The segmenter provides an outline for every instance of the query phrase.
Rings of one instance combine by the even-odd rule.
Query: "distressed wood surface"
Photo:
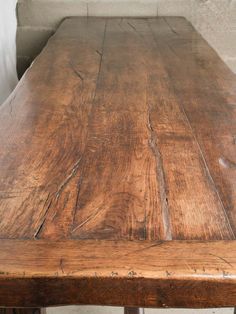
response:
[[[7,306],[28,306],[32,307],[77,304],[96,304],[115,305],[133,307],[211,307],[234,306],[236,295],[236,241],[158,241],[154,242],[146,241],[68,240],[53,241],[43,240],[0,240],[0,304]],[[11,257],[14,251],[14,259]]]
[[[231,306],[236,304],[235,262],[236,202],[236,78],[212,49],[184,18],[165,17],[152,19],[96,18],[72,18],[66,19],[22,79],[11,96],[0,108],[0,240],[0,306],[35,307],[63,304],[109,304],[129,306],[186,307]],[[18,299],[15,288],[20,290]],[[157,247],[156,243],[165,243]]]

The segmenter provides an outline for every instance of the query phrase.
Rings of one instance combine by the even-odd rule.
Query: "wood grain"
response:
[[[147,241],[129,241],[79,240],[52,241],[44,240],[0,240],[0,305],[5,306],[26,306],[34,307],[73,304],[94,304],[115,305],[133,307],[206,307],[231,306],[235,305],[236,291],[235,279],[236,275],[236,241],[159,241],[155,242]]]
[[[184,19],[179,18],[139,19],[75,19],[66,20],[20,83],[12,98],[1,109],[1,151],[0,160],[1,178],[0,237],[5,238],[58,238],[152,240],[191,239],[234,239],[235,179],[234,158],[235,146],[232,142],[234,131],[234,109],[228,105],[222,91],[230,87],[224,83],[233,80],[232,74],[224,69],[223,75],[216,77],[216,70],[204,64],[204,60],[212,60],[220,70],[225,67],[212,50]],[[218,104],[227,103],[222,109]],[[178,50],[178,56],[173,53]]]
[[[62,223],[57,222],[55,227],[62,236],[68,234],[68,226],[73,218],[73,213],[77,196],[79,171],[78,167],[84,148],[89,114],[92,106],[101,59],[98,52],[101,48],[105,29],[105,20],[92,21],[88,24],[83,21],[78,20],[75,26],[80,28],[79,33],[61,38],[67,25],[62,25],[62,31],[51,39],[44,51],[36,60],[33,66],[19,84],[11,100],[1,107],[0,120],[0,140],[1,144],[0,159],[1,182],[0,191],[1,195],[0,212],[0,237],[18,237],[31,238],[37,235],[48,214],[49,216],[57,214],[58,220],[61,212],[63,212]],[[81,75],[86,75],[86,81],[82,80]],[[73,29],[73,20],[70,28]]]
[[[21,307],[39,307],[68,304],[92,304],[123,305],[129,307],[187,307],[232,306],[236,304],[235,266],[236,202],[236,78],[207,43],[184,18],[161,18],[148,19],[100,18],[72,18],[66,19],[22,79],[11,96],[0,108],[0,306]]]
[[[74,226],[71,235],[81,238],[105,238],[114,239],[118,238],[137,239],[166,239],[165,220],[161,211],[161,201],[159,197],[160,185],[156,178],[156,159],[149,145],[150,132],[147,127],[148,117],[146,103],[146,75],[144,63],[145,59],[138,35],[134,34],[133,29],[124,21],[120,27],[120,20],[108,20],[105,38],[103,62],[101,68],[101,73],[95,100],[96,105],[91,116],[87,145],[84,155],[84,173],[77,210],[75,215]],[[136,58],[133,58],[133,50],[137,51]],[[133,79],[129,80],[131,72]]]
[[[179,103],[184,117],[194,137],[200,151],[204,165],[205,175],[220,204],[221,212],[225,212],[225,221],[229,219],[228,224],[228,228],[231,234],[235,235],[236,181],[236,174],[234,166],[236,151],[236,147],[234,142],[234,138],[236,131],[236,112],[232,102],[234,103],[236,95],[235,90],[235,76],[219,58],[216,54],[193,28],[184,19],[168,18],[163,19],[159,19],[157,23],[152,20],[148,21],[154,34],[160,56],[160,61],[164,64],[168,77],[171,78],[172,90]],[[160,32],[160,24],[165,30],[165,32]],[[184,60],[185,67],[180,61]],[[167,24],[170,28],[165,28]]]

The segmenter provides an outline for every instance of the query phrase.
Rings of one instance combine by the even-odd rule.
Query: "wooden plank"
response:
[[[166,205],[170,216],[172,237],[174,239],[225,239],[229,238],[234,239],[234,234],[220,197],[217,190],[216,190],[203,155],[191,126],[182,109],[180,100],[173,87],[177,82],[181,82],[184,90],[186,85],[182,81],[182,77],[174,78],[174,74],[170,76],[168,70],[172,65],[172,73],[179,72],[172,64],[173,54],[167,43],[169,36],[173,36],[173,31],[164,19],[151,19],[148,21],[149,27],[142,39],[149,48],[150,56],[146,58],[149,62],[149,82],[147,96],[147,101],[149,104],[149,116],[151,129],[155,147],[161,159],[162,169],[165,179],[165,194],[167,201]],[[182,18],[175,19],[177,25],[181,24],[181,35],[196,33],[188,23]],[[140,23],[134,20],[132,23],[138,32]],[[184,67],[183,61],[179,66]],[[189,77],[185,72],[185,79]],[[150,34],[150,27],[152,27],[151,32],[155,34]],[[180,55],[179,60],[183,60]],[[185,26],[185,32],[182,30]]]
[[[171,81],[173,92],[181,105],[182,111],[196,139],[202,154],[209,179],[210,184],[212,185],[222,202],[222,206],[229,220],[230,227],[235,235],[236,217],[236,181],[235,162],[236,148],[235,144],[236,124],[236,113],[234,104],[236,99],[235,84],[235,76],[220,59],[217,55],[202,38],[184,19],[166,18],[165,19],[149,20],[161,56],[160,60],[166,70],[168,77]],[[159,31],[160,23],[165,30],[164,34]],[[169,29],[162,25],[164,24],[169,25]]]
[[[91,116],[87,143],[82,164],[84,170],[77,210],[75,214],[74,226],[72,232],[72,236],[81,238],[138,239],[167,239],[168,235],[165,229],[165,222],[161,210],[159,194],[159,183],[156,179],[156,160],[148,144],[150,135],[147,126],[146,88],[146,75],[144,50],[140,43],[139,35],[134,32],[132,27],[124,20],[115,19],[108,21],[101,69],[101,73],[95,100],[96,105]],[[133,54],[135,50],[135,59]]]
[[[73,218],[79,173],[78,167],[84,148],[87,129],[87,123],[95,94],[97,78],[99,74],[101,59],[99,52],[102,46],[105,28],[105,19],[99,19],[88,21],[84,19],[76,19],[76,26],[80,31],[73,35],[70,30],[74,27],[74,19],[65,21],[59,31],[49,42],[47,46],[21,81],[11,98],[0,109],[0,231],[0,237],[15,238],[20,237],[29,238],[36,237],[44,222],[47,214],[57,216],[57,225],[54,225],[55,229],[60,231],[62,237],[68,234],[68,229]],[[63,218],[59,215],[63,210]],[[82,77],[86,75],[86,81]]]
[[[81,241],[71,240],[54,242],[46,240],[0,240],[0,306],[20,306],[43,307],[52,305],[81,304],[94,304],[115,305],[133,307],[208,307],[233,306],[236,301],[236,241],[213,241],[209,242],[195,241],[169,241],[165,242],[135,241]]]

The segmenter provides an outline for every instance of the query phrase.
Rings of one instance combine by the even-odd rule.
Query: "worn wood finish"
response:
[[[0,307],[39,307],[64,304],[96,304],[119,305],[130,307],[191,307],[234,306],[236,302],[236,246],[235,242],[236,224],[236,78],[202,38],[184,18],[132,19],[78,18],[66,19],[20,82],[12,95],[0,109],[0,239]]]
[[[0,304],[6,306],[26,306],[34,307],[43,306],[78,304],[96,304],[115,305],[133,307],[208,307],[231,306],[235,305],[236,291],[235,279],[236,275],[236,241],[159,241],[155,242],[145,241],[140,241],[74,240],[55,241],[41,240],[0,240]]]

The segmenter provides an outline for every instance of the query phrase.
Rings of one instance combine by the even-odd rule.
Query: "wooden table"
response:
[[[29,307],[34,308],[58,305],[83,304],[116,305],[127,307],[212,307],[235,306],[236,299],[236,77],[202,38],[184,18],[162,18],[154,19],[130,19],[74,18],[66,19],[22,79],[13,94],[0,110],[0,307]],[[32,313],[32,310],[19,310],[19,313]],[[126,313],[135,311],[127,308]],[[1,313],[11,313],[10,309]]]

